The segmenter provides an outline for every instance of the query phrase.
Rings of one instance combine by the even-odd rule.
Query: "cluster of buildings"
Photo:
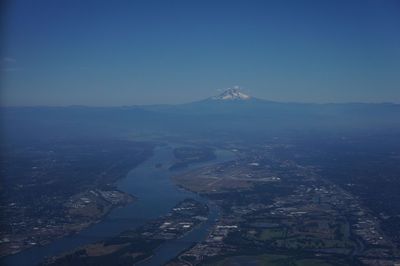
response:
[[[208,210],[207,206],[194,200],[188,199],[175,206],[169,214],[165,216],[160,218],[155,221],[144,226],[141,230],[141,235],[146,238],[164,240],[168,240],[177,238],[181,236],[187,232],[191,230],[197,225],[202,222],[207,220]]]
[[[230,233],[239,230],[239,225],[227,224],[223,221],[219,221],[212,229],[208,235],[205,240],[197,244],[189,250],[185,252],[178,258],[183,262],[192,261],[188,264],[192,264],[194,265],[208,257],[211,257],[223,254],[226,252],[232,252],[236,250],[235,247],[224,244],[224,240],[228,235]]]

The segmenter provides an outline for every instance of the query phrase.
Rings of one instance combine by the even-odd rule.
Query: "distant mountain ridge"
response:
[[[232,135],[251,138],[255,136],[262,137],[269,135],[277,136],[287,134],[293,134],[317,132],[323,131],[332,134],[344,134],[348,132],[363,132],[367,134],[378,131],[393,132],[400,132],[400,105],[387,103],[378,104],[358,103],[323,104],[307,103],[287,103],[270,101],[253,97],[234,87],[223,92],[216,96],[189,103],[174,105],[159,105],[112,107],[87,107],[81,106],[59,107],[14,107],[2,108],[2,120],[3,130],[6,135],[12,138],[24,139],[29,138],[71,138],[78,135],[94,138],[128,135],[134,132],[145,135],[152,134],[166,134],[177,135],[182,134],[212,137],[224,135]]]

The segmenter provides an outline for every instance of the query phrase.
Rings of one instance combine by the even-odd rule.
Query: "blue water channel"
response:
[[[107,237],[115,236],[123,231],[136,228],[148,221],[164,215],[170,211],[177,203],[186,198],[193,198],[207,203],[210,209],[209,219],[204,223],[193,230],[182,238],[168,241],[155,250],[155,254],[149,259],[141,263],[140,266],[162,265],[189,247],[194,243],[201,241],[206,235],[209,229],[215,222],[219,215],[217,207],[209,203],[204,199],[193,193],[179,188],[169,179],[173,175],[207,165],[234,159],[233,153],[221,149],[216,151],[217,158],[212,161],[192,165],[187,168],[177,171],[170,172],[168,168],[174,160],[172,146],[164,146],[155,148],[153,156],[128,173],[128,175],[117,183],[118,188],[137,197],[136,201],[126,206],[119,208],[113,210],[100,222],[78,233],[56,240],[49,244],[44,246],[37,246],[14,255],[6,257],[0,260],[0,265],[11,266],[30,266],[36,265],[41,262],[44,258],[56,255],[76,248],[83,245],[101,240]],[[158,168],[154,166],[161,163],[163,167]]]

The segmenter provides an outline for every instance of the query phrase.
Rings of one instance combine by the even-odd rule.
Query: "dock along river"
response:
[[[171,176],[200,167],[234,159],[233,153],[223,150],[216,150],[216,159],[202,163],[193,164],[181,170],[171,171],[168,168],[174,160],[173,151],[173,145],[168,145],[155,148],[153,156],[129,172],[126,177],[120,180],[117,184],[119,189],[136,197],[136,201],[123,207],[114,209],[101,221],[75,234],[58,239],[45,246],[37,246],[14,255],[8,256],[0,260],[0,265],[8,266],[37,265],[46,258],[75,249],[80,246],[98,241],[108,237],[115,236],[126,230],[136,228],[150,220],[166,214],[178,203],[186,198],[192,198],[206,203],[210,210],[208,220],[181,238],[167,241],[155,250],[155,255],[139,264],[141,266],[162,265],[195,243],[205,238],[209,229],[219,217],[219,212],[218,208],[196,194],[177,187],[171,180]],[[157,168],[156,165],[163,165]]]

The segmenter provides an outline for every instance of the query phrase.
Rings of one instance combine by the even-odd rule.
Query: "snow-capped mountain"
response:
[[[235,87],[234,88],[230,88],[225,91],[219,95],[217,96],[212,97],[211,99],[216,100],[248,100],[252,98],[248,95],[242,92],[239,88]]]

